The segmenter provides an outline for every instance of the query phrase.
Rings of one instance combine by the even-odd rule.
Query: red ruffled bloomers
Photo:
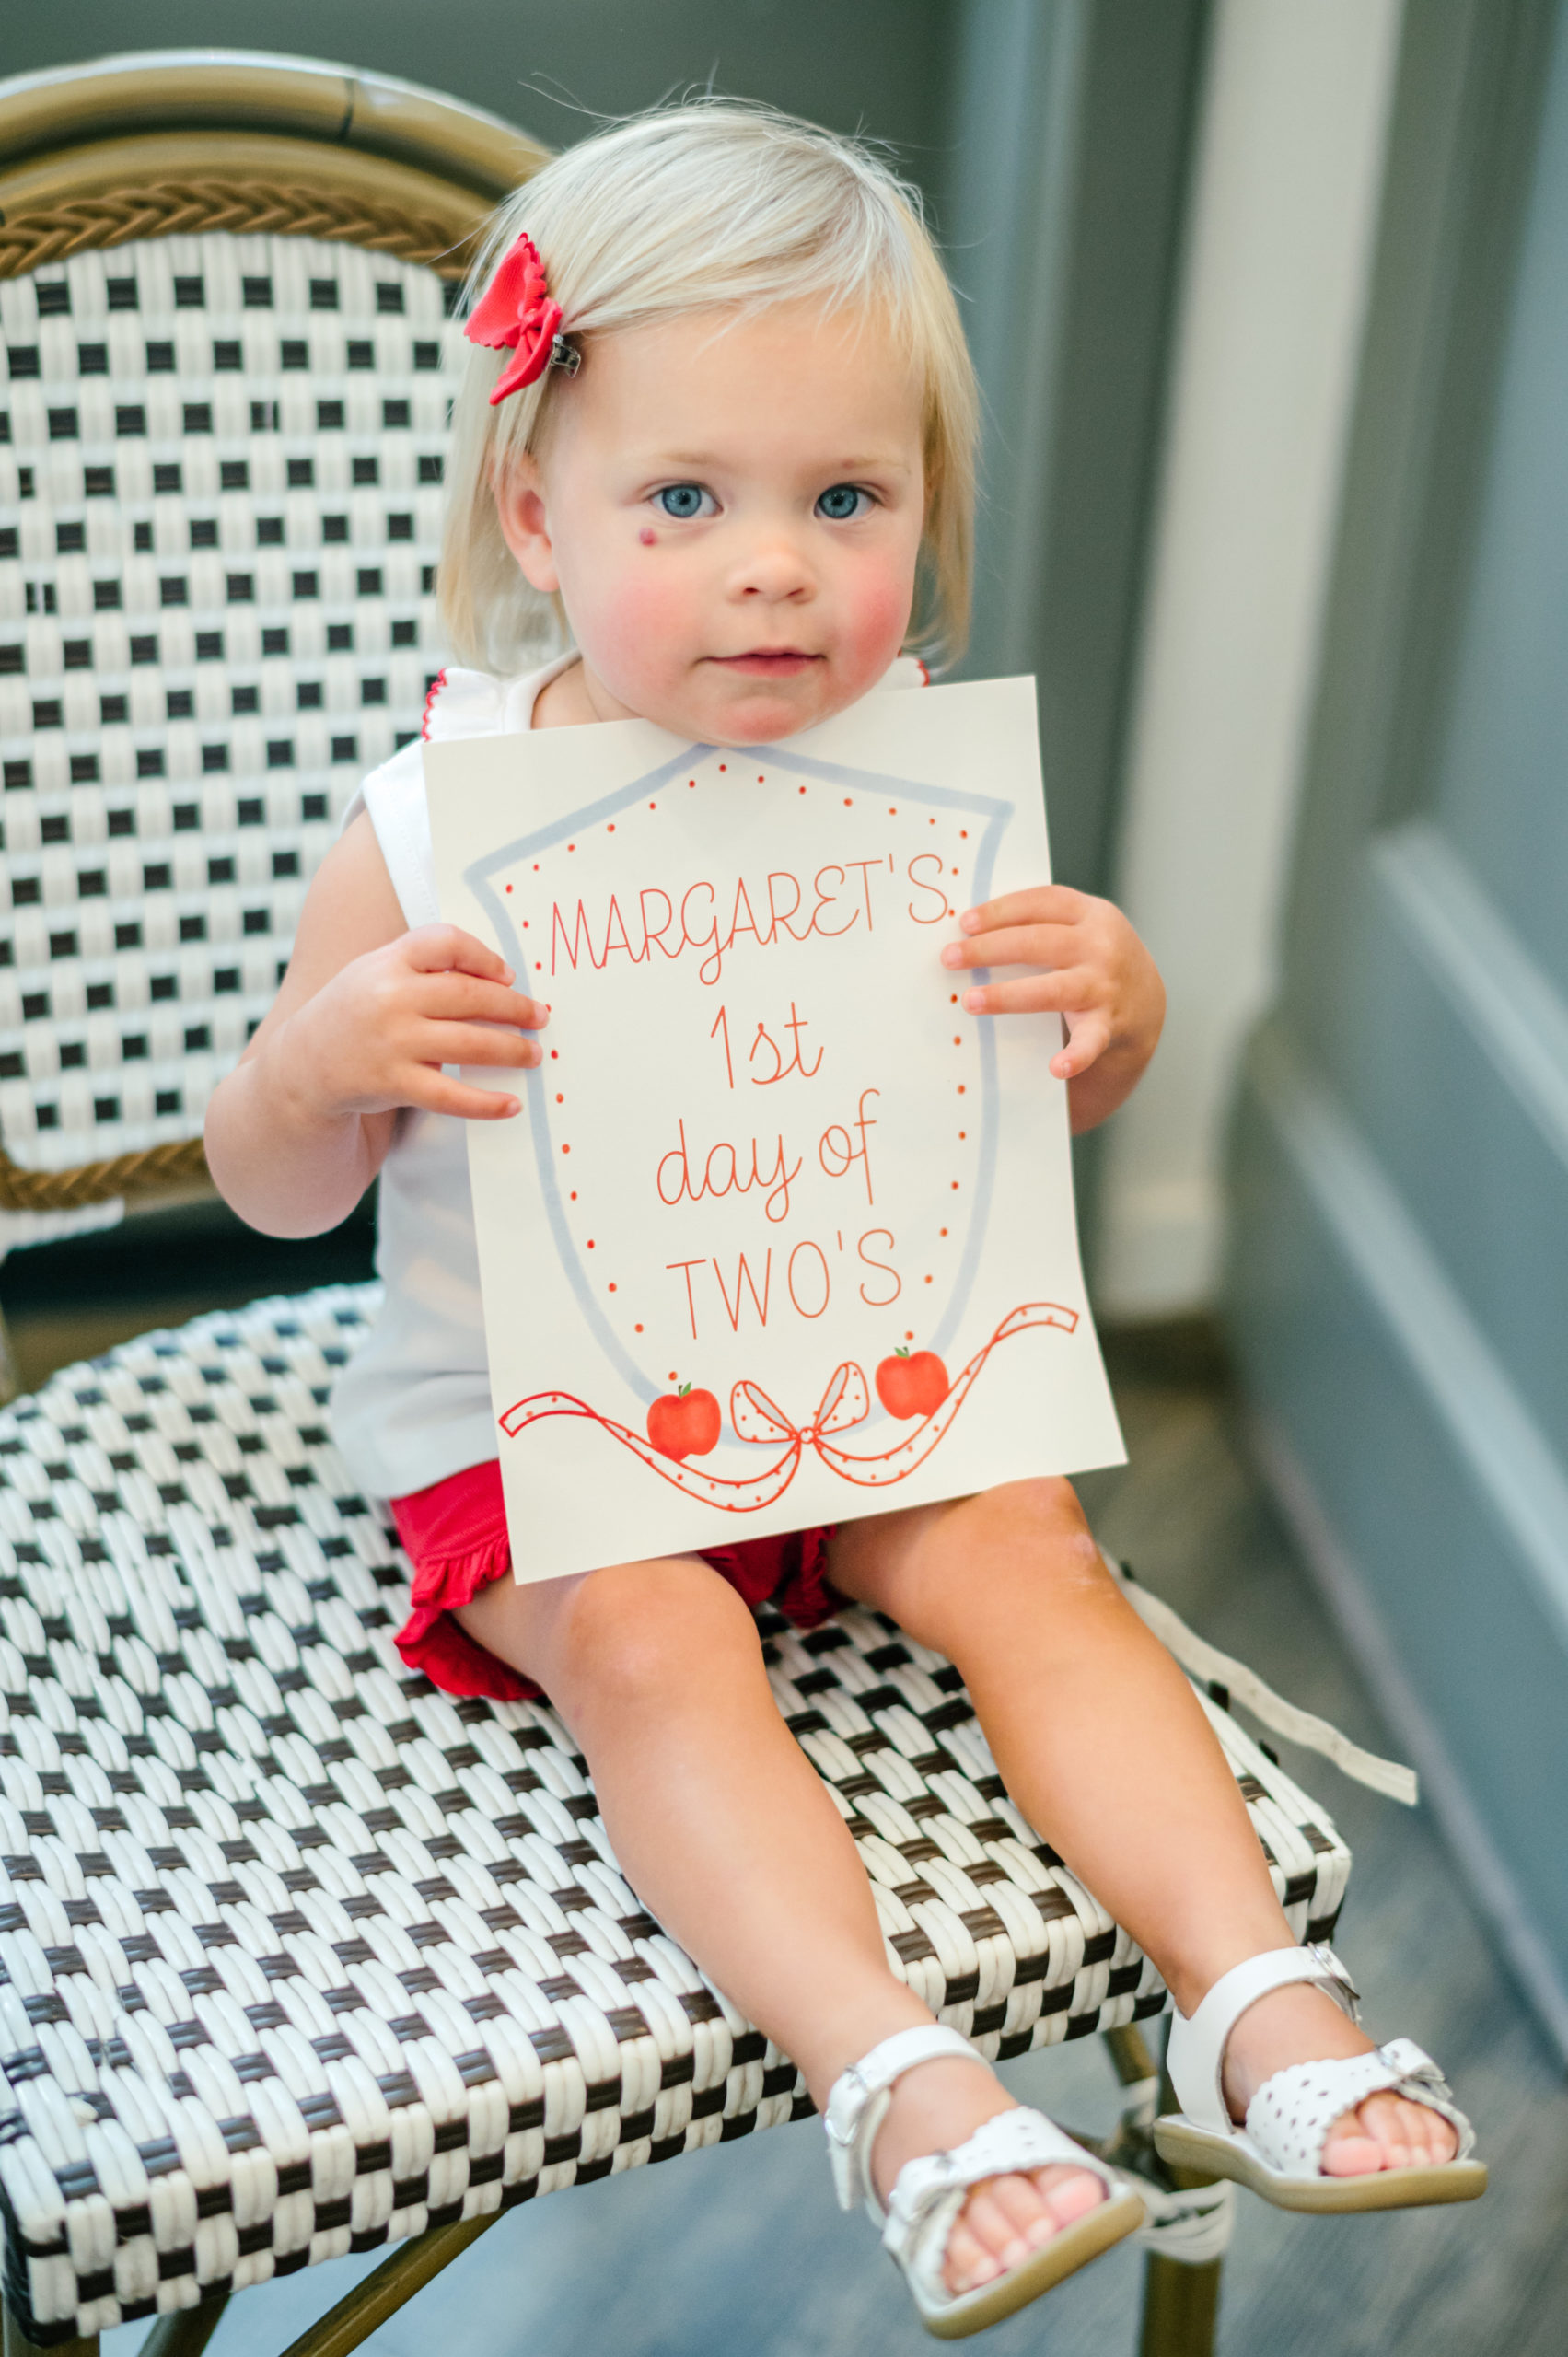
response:
[[[492,1581],[510,1573],[511,1562],[498,1460],[492,1458],[390,1504],[399,1534],[414,1569],[410,1617],[395,1639],[403,1661],[448,1694],[509,1701],[540,1699],[542,1690],[536,1682],[506,1665],[470,1637],[453,1616]],[[770,1602],[797,1628],[814,1627],[846,1603],[825,1577],[825,1553],[830,1525],[697,1551],[725,1577],[752,1609]]]

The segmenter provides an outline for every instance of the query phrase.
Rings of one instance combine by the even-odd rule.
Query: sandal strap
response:
[[[1061,2164],[1081,2168],[1098,2177],[1110,2199],[1121,2189],[1114,2171],[1036,2109],[1016,2107],[993,2116],[958,2147],[910,2160],[900,2172],[889,2200],[882,2243],[930,2304],[948,2300],[942,2272],[948,2239],[970,2188],[988,2178]]]
[[[848,2212],[864,2200],[879,2223],[885,2215],[871,2181],[870,2158],[874,2141],[890,2103],[890,2091],[897,2079],[914,2067],[930,2060],[948,2058],[981,2061],[971,2042],[954,2029],[932,2022],[895,2034],[878,2044],[834,2082],[823,2117],[839,2206]]]
[[[1246,2115],[1246,2134],[1259,2154],[1271,2167],[1289,2177],[1318,2177],[1329,2129],[1338,2119],[1376,2093],[1389,2091],[1437,2111],[1455,2128],[1459,2142],[1455,2159],[1466,2160],[1475,2145],[1474,2131],[1469,2119],[1458,2110],[1437,2064],[1411,2040],[1399,2039],[1363,2056],[1292,2065],[1273,2074],[1257,2090]]]
[[[1173,2013],[1166,2061],[1181,2111],[1196,2126],[1229,2132],[1232,2125],[1223,2091],[1222,2073],[1226,2043],[1237,2020],[1253,2003],[1277,1988],[1302,1983],[1319,1986],[1337,2002],[1353,2023],[1359,2020],[1358,1997],[1346,1968],[1329,1946],[1318,1944],[1266,1952],[1248,1959],[1218,1978],[1190,2019]]]

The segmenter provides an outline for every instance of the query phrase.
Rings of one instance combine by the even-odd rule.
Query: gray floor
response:
[[[1247,2200],[1225,2278],[1219,2345],[1222,2357],[1558,2357],[1568,2340],[1568,2090],[1494,1956],[1429,1823],[1342,1781],[1331,1769],[1293,1755],[1287,1763],[1338,1818],[1357,1857],[1340,1941],[1368,1998],[1373,2027],[1411,2036],[1440,2056],[1477,2122],[1494,2178],[1489,2198],[1472,2208],[1342,2221],[1293,2219]],[[715,2357],[743,2344],[749,2357],[887,2357],[928,2347],[866,2221],[833,2210],[819,2130],[813,2121],[519,2210],[366,2344],[380,2357],[412,2357],[461,2333],[466,2357]],[[1085,1484],[1102,1537],[1215,1643],[1249,1660],[1279,1689],[1376,1748],[1388,1740],[1232,1439],[1224,1393],[1202,1365],[1174,1366],[1122,1351],[1116,1372],[1132,1467]],[[1131,2357],[1137,2341],[1140,2259],[1119,2250],[988,2338],[996,2357],[1035,2349],[1063,2357]],[[212,2344],[214,2357],[273,2357],[374,2261],[322,2268],[243,2296],[226,2314]],[[1092,2128],[1112,2109],[1109,2066],[1094,2045],[1010,2065],[1009,2083],[1065,2119]],[[104,2357],[134,2357],[141,2328],[109,2336]]]

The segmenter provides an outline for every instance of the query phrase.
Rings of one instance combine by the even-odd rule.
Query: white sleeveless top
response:
[[[496,1455],[464,1124],[460,1118],[408,1108],[401,1111],[380,1174],[376,1266],[386,1293],[370,1334],[337,1379],[331,1404],[334,1437],[354,1480],[367,1495],[379,1499],[408,1495]],[[367,811],[409,928],[440,922],[421,745],[410,743],[367,777],[344,815],[343,828]],[[507,680],[454,668],[441,674],[427,703],[423,734],[426,741],[442,742],[528,730],[539,693],[577,657],[570,652],[526,676]],[[925,668],[913,658],[899,658],[876,690],[923,685]]]

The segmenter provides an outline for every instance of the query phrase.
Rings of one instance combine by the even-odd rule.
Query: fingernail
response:
[[[963,911],[958,921],[963,931],[971,933],[979,929],[981,918],[978,911],[971,909]]]
[[[985,996],[982,990],[973,989],[963,993],[962,1003],[967,1011],[975,1012],[983,1012],[985,1007]]]
[[[949,944],[944,947],[941,953],[941,960],[945,967],[951,969],[959,967],[962,962],[962,952],[959,946]]]
[[[1055,2222],[1048,2215],[1041,2215],[1033,2222],[1027,2231],[1028,2243],[1034,2247],[1040,2247],[1052,2239],[1058,2230]]]
[[[1017,2266],[1028,2256],[1031,2245],[1020,2236],[1016,2236],[1005,2246],[1001,2257],[1002,2268],[1008,2269]]]

